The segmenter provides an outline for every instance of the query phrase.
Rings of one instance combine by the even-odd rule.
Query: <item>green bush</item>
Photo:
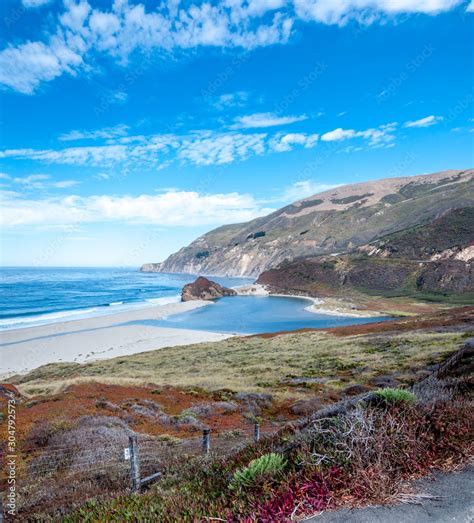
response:
[[[248,466],[235,472],[229,487],[232,489],[249,487],[255,484],[261,478],[275,475],[282,471],[286,465],[285,459],[279,454],[273,453],[269,453],[251,461]]]
[[[412,403],[416,400],[416,396],[412,393],[406,390],[400,389],[389,388],[385,388],[376,391],[375,393],[379,398],[384,400],[388,403]]]

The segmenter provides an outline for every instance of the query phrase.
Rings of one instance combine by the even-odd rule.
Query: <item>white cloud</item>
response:
[[[268,112],[264,113],[257,113],[249,115],[236,117],[231,128],[236,129],[259,128],[263,128],[290,124],[308,119],[308,116],[304,115],[279,116],[273,113]]]
[[[56,27],[45,33],[45,40],[11,45],[0,51],[0,84],[25,94],[32,94],[43,84],[65,74],[73,75],[92,69],[96,54],[105,54],[125,66],[133,51],[143,51],[148,61],[152,60],[150,51],[157,51],[161,56],[178,49],[182,50],[203,47],[213,47],[253,49],[259,47],[286,43],[289,39],[296,21],[301,20],[343,25],[352,19],[371,24],[381,18],[406,13],[424,13],[432,15],[450,10],[466,0],[250,0],[227,0],[213,4],[207,1],[197,0],[188,3],[173,1],[153,3],[157,6],[147,10],[142,3],[131,3],[127,0],[115,0],[108,10],[95,9],[85,0],[64,0],[64,12],[56,19]],[[49,0],[23,0],[24,5],[30,7],[42,5]],[[466,9],[471,12],[474,8],[472,1]],[[126,99],[126,92],[118,96]]]
[[[40,85],[64,74],[76,75],[80,69],[88,70],[94,59],[89,60],[91,53],[107,54],[124,65],[133,51],[142,50],[149,58],[149,51],[169,52],[175,49],[187,49],[205,46],[220,47],[236,47],[248,49],[286,42],[290,36],[293,20],[282,11],[271,13],[282,4],[273,0],[250,2],[244,9],[240,2],[228,1],[214,6],[207,2],[194,3],[178,10],[175,2],[161,2],[154,10],[146,11],[143,4],[129,4],[127,0],[116,0],[109,11],[93,9],[87,0],[64,0],[65,11],[58,17],[56,29],[48,34],[45,41],[29,42],[15,46],[11,45],[0,52],[0,83],[24,94],[32,94]]]
[[[474,0],[471,0],[471,1],[467,8],[466,9],[467,12],[474,12]]]
[[[169,226],[208,225],[246,221],[273,211],[274,209],[264,207],[250,195],[236,193],[214,194],[200,194],[196,192],[171,190],[155,195],[125,196],[100,195],[87,197],[71,196],[64,198],[52,198],[36,200],[19,198],[12,195],[5,195],[0,214],[0,222],[2,226],[11,228],[28,225],[51,226],[108,221],[145,223]]]
[[[329,142],[334,141],[338,141],[353,138],[357,132],[351,129],[345,130],[341,128],[336,129],[325,133],[321,136],[321,140]]]
[[[73,180],[53,181],[50,175],[44,174],[35,174],[24,177],[18,177],[11,179],[13,183],[19,185],[25,189],[30,190],[56,189],[60,189],[69,188],[78,185],[80,182]]]
[[[140,152],[138,147],[134,148],[128,148],[123,145],[104,145],[100,146],[72,147],[58,150],[50,149],[43,150],[27,149],[7,150],[0,153],[0,158],[30,159],[47,163],[75,165],[85,165],[98,166],[102,165],[106,166],[120,162],[133,161],[135,156]],[[144,158],[143,154],[139,155]]]
[[[48,45],[41,42],[29,42],[16,47],[10,46],[0,52],[0,83],[24,94],[32,94],[37,87],[43,82],[50,81],[66,72],[74,75],[82,62],[82,58],[78,53],[67,47],[64,41],[53,38]]]
[[[357,131],[353,129],[346,129],[338,128],[323,134],[322,133],[321,140],[326,142],[341,141],[356,138],[362,138],[368,141],[369,145],[374,147],[383,146],[392,142],[396,138],[393,134],[398,124],[395,122],[382,125],[377,128],[372,128],[361,131]]]
[[[309,134],[309,135],[302,133],[291,133],[287,134],[281,133],[272,138],[269,145],[271,149],[278,152],[284,152],[293,150],[295,145],[301,145],[306,148],[310,148],[314,147],[317,143],[319,136],[318,134]]]
[[[117,126],[90,131],[82,131],[74,130],[59,136],[58,139],[62,141],[70,141],[90,139],[90,140],[101,139],[111,139],[126,136],[129,128],[130,127],[126,125],[121,124]]]
[[[404,127],[409,128],[415,128],[426,127],[437,124],[438,123],[444,119],[440,116],[431,115],[414,121],[409,121],[404,124]]]
[[[236,92],[223,94],[217,97],[212,104],[215,108],[219,110],[223,110],[232,107],[243,107],[247,102],[249,97],[249,93],[245,91],[238,91]]]
[[[105,145],[68,147],[61,149],[11,149],[0,152],[0,158],[27,159],[46,163],[110,167],[117,164],[134,169],[143,166],[158,168],[166,166],[173,161],[182,161],[201,166],[226,164],[271,152],[287,152],[298,146],[309,148],[316,146],[318,134],[292,133],[278,133],[272,136],[265,133],[253,133],[200,131],[181,136],[172,134],[144,136],[128,136],[108,140]],[[69,139],[95,135],[98,131],[92,131],[88,133],[76,132]]]
[[[236,160],[243,160],[247,158],[251,155],[260,155],[264,153],[265,149],[265,134],[248,134],[232,133],[218,134],[210,132],[204,133],[185,139],[179,149],[178,157],[189,161],[197,165],[202,165],[223,164],[230,163]]]
[[[305,20],[317,21],[322,23],[343,25],[352,19],[364,23],[372,23],[383,16],[391,16],[403,13],[423,13],[432,15],[449,10],[461,4],[465,0],[293,0],[297,16]]]

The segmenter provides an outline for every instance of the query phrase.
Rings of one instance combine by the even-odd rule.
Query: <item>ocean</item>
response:
[[[138,308],[175,302],[179,302],[182,287],[195,279],[195,275],[184,274],[140,273],[137,268],[73,268],[69,267],[33,268],[4,267],[0,269],[0,330],[28,327],[125,311]],[[215,281],[227,286],[237,286],[252,282],[250,279],[213,277]]]
[[[197,276],[187,274],[141,273],[135,268],[22,268],[5,267],[0,269],[0,331],[28,327],[109,314],[180,301],[181,290],[184,285],[194,280]],[[301,298],[239,296],[220,299],[208,306],[162,319],[142,322],[149,325],[243,334],[297,329],[307,327],[317,327],[322,328],[371,322],[375,319],[317,314],[308,311],[309,301]],[[215,281],[230,288],[251,283],[252,279],[212,277]],[[377,318],[377,322],[390,318]]]

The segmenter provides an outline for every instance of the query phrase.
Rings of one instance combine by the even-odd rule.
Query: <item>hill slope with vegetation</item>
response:
[[[301,257],[352,251],[357,247],[376,240],[388,234],[426,223],[448,210],[474,206],[473,169],[448,171],[427,175],[379,180],[339,187],[293,203],[266,216],[246,223],[222,226],[202,236],[161,263],[147,263],[140,270],[150,272],[186,272],[200,274],[243,276],[257,276],[264,271],[277,266],[284,261]]]
[[[386,296],[407,296],[424,299],[470,303],[474,300],[474,279],[472,261],[474,257],[474,208],[461,208],[448,211],[426,224],[401,230],[358,248],[355,252],[341,255],[310,257],[284,263],[261,274],[257,281],[275,292],[294,294],[320,295],[353,291]]]

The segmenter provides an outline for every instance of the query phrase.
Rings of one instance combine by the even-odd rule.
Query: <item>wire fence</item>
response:
[[[257,424],[235,430],[224,432],[214,432],[208,429],[203,430],[201,434],[181,439],[173,436],[153,436],[134,433],[122,434],[120,438],[113,438],[109,441],[102,439],[98,442],[82,439],[63,445],[30,446],[21,448],[18,453],[16,476],[18,513],[27,515],[39,511],[54,511],[70,503],[81,503],[90,498],[125,492],[130,490],[137,491],[154,481],[158,481],[170,471],[187,461],[205,456],[210,461],[231,455],[263,438],[275,434],[282,425],[266,423],[262,428]],[[5,455],[0,456],[3,464]]]

